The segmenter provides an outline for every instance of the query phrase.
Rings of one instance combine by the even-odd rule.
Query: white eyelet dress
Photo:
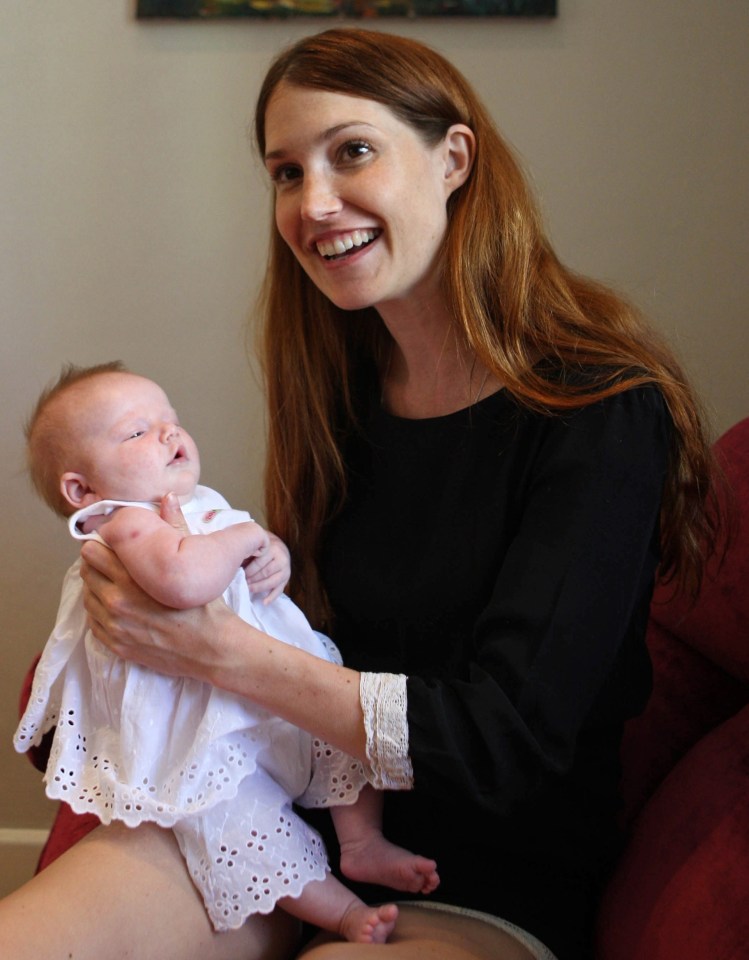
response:
[[[366,780],[361,763],[242,699],[192,679],[166,677],[115,657],[87,631],[78,560],[67,571],[57,621],[35,673],[31,697],[13,740],[20,753],[39,743],[45,731],[56,728],[45,779],[47,796],[67,802],[77,813],[94,812],[105,824],[117,819],[131,826],[150,821],[173,829],[194,882],[203,897],[209,917],[217,930],[238,928],[251,913],[270,913],[280,897],[297,897],[309,880],[323,880],[329,868],[323,844],[318,835],[292,809],[292,800],[310,808],[353,803]],[[224,594],[225,601],[249,623],[276,638],[325,659],[340,662],[338,651],[329,639],[313,631],[300,609],[285,595],[266,606],[252,602],[241,568]],[[249,514],[231,509],[219,493],[199,486],[194,499],[183,508],[191,533],[205,533],[250,519]],[[81,512],[71,519],[71,530],[81,518]],[[101,503],[88,511],[103,513]],[[106,510],[123,505],[108,503]]]

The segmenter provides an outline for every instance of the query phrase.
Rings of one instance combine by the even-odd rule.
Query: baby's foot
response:
[[[374,883],[406,892],[428,894],[434,891],[440,883],[435,861],[414,854],[409,851],[386,840],[380,833],[342,844],[340,864],[343,874],[351,880]]]
[[[398,907],[392,904],[371,907],[356,900],[347,910],[342,919],[339,930],[340,935],[350,942],[355,943],[363,943],[380,944],[386,942],[394,927],[398,914]]]

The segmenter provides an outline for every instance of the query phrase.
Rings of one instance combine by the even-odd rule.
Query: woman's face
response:
[[[373,306],[381,310],[416,299],[423,306],[439,294],[435,264],[447,225],[446,202],[457,183],[451,131],[436,147],[427,146],[414,129],[399,120],[385,105],[366,99],[283,83],[273,93],[266,112],[266,165],[276,189],[275,218],[280,234],[316,286],[341,309],[354,309]]]

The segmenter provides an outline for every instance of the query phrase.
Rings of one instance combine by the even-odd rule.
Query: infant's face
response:
[[[78,468],[96,494],[90,500],[110,499],[117,500],[157,501],[170,492],[176,493],[184,504],[193,494],[200,475],[199,453],[190,435],[179,426],[177,416],[163,390],[154,382],[133,374],[116,372],[103,374],[83,383],[71,398],[74,407],[68,411],[73,427],[72,435],[79,444],[82,463]]]

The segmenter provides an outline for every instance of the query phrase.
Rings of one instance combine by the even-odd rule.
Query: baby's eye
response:
[[[143,430],[137,430],[132,433],[126,437],[126,440],[135,439],[139,438],[140,436],[144,435],[145,431]]]

